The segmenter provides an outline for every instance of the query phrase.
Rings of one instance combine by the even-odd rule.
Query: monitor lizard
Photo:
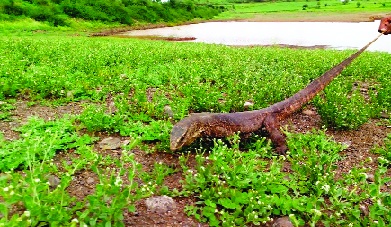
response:
[[[376,41],[382,34],[375,38],[375,39],[343,61],[326,72],[321,76],[313,81],[303,89],[299,91],[292,96],[284,100],[274,104],[264,109],[231,113],[195,113],[188,116],[181,120],[173,126],[170,136],[170,150],[175,151],[194,142],[197,138],[204,137],[209,137],[220,138],[230,136],[236,133],[249,133],[254,132],[264,127],[269,134],[271,140],[275,147],[275,151],[279,154],[285,154],[288,149],[286,143],[285,136],[280,131],[280,121],[301,108],[305,104],[315,97],[321,91],[372,43]]]

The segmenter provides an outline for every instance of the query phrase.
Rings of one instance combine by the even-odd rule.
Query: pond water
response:
[[[324,46],[328,48],[341,49],[359,49],[371,41],[378,35],[377,31],[379,24],[378,20],[373,22],[348,23],[346,22],[210,22],[180,26],[141,30],[130,31],[122,34],[132,36],[151,36],[174,37],[180,38],[193,37],[197,38],[193,42],[199,42],[230,45],[291,45],[308,47],[315,46]],[[371,51],[382,51],[391,53],[391,35],[381,37],[374,43],[367,49]]]

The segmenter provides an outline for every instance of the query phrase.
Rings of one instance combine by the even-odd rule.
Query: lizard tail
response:
[[[313,98],[321,91],[338,75],[356,58],[364,51],[382,35],[381,32],[377,37],[362,48],[358,51],[347,58],[343,61],[326,72],[321,76],[310,83],[309,85],[292,96],[286,99],[271,106],[270,108],[273,108],[273,112],[278,112],[282,115],[287,115],[296,111],[301,108],[304,104],[308,102]]]

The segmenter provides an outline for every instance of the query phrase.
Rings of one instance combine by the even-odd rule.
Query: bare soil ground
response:
[[[378,13],[366,12],[307,12],[303,13],[291,12],[293,13],[285,12],[276,12],[274,13],[267,13],[254,15],[253,17],[244,19],[239,19],[239,21],[245,21],[268,22],[369,22],[380,19],[385,16],[391,14],[391,12]]]
[[[380,119],[373,119],[361,127],[357,130],[345,131],[338,131],[331,129],[327,130],[327,134],[331,136],[338,142],[349,144],[349,147],[342,152],[343,159],[338,164],[337,175],[342,175],[354,167],[366,163],[365,166],[369,169],[369,173],[373,173],[377,166],[377,156],[369,151],[375,146],[383,144],[383,141],[387,134],[391,132],[391,128],[386,125],[384,120]],[[148,210],[145,205],[145,200],[141,200],[136,203],[137,212],[133,213],[125,213],[124,221],[127,226],[205,226],[205,224],[201,224],[184,213],[184,206],[196,203],[195,198],[182,197],[184,198],[175,198],[176,204],[176,208],[164,214],[155,213]],[[54,108],[38,105],[27,107],[27,101],[20,100],[16,104],[16,109],[12,111],[13,117],[13,121],[7,122],[0,121],[0,128],[6,139],[11,140],[18,138],[18,134],[11,129],[25,122],[28,117],[35,116],[48,120],[59,118],[67,114],[79,114],[83,109],[79,103],[71,103],[67,105]],[[288,130],[300,133],[305,133],[315,129],[322,129],[322,122],[320,116],[316,113],[316,109],[309,104],[303,110],[294,114],[282,122],[282,126],[288,128]],[[136,161],[140,163],[146,171],[153,169],[156,162],[161,162],[166,164],[175,168],[180,168],[178,158],[180,154],[171,154],[160,152],[149,154],[135,148],[134,153],[135,153]],[[90,171],[79,172],[67,190],[71,195],[76,197],[81,200],[94,191],[95,186],[99,181],[94,173]],[[178,172],[166,178],[164,184],[171,189],[181,189],[182,173]],[[74,153],[61,152],[55,158],[55,163],[59,163],[72,160]],[[95,149],[98,153],[115,157],[121,156],[121,150],[103,150],[96,144]],[[110,135],[104,133],[96,135],[102,140]],[[364,162],[370,157],[374,162]],[[129,139],[124,137],[121,140]],[[268,227],[272,224],[268,222]],[[391,176],[389,172],[387,175]]]
[[[217,19],[208,20],[211,21],[232,21],[265,22],[369,22],[380,19],[388,15],[391,15],[391,12],[378,13],[364,12],[329,12],[325,13],[313,12],[299,13],[295,12],[291,13],[287,12],[275,12],[271,13],[257,14],[252,15],[247,18],[237,19],[229,19],[225,20]],[[162,23],[160,24],[156,24],[144,25],[129,27],[118,28],[105,30],[99,32],[91,33],[90,36],[109,36],[114,35],[118,36],[118,34],[132,30],[141,30],[173,26]],[[208,21],[198,20],[194,20],[196,21],[185,22],[177,24],[176,26],[206,22]],[[164,39],[161,37],[157,37],[152,36],[148,37],[138,37],[144,39]],[[176,40],[172,38],[167,38],[168,41],[186,41],[184,40]],[[190,40],[194,37],[187,37],[186,40]],[[124,38],[128,38],[131,36],[119,36]]]

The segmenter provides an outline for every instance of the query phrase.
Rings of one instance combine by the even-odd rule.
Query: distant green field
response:
[[[336,11],[340,12],[363,11],[379,11],[388,10],[391,14],[391,1],[387,1],[381,2],[370,0],[372,1],[352,1],[345,4],[338,0],[332,1],[303,1],[281,2],[249,3],[251,4],[236,4],[234,9],[238,12],[247,13],[257,12],[256,13],[272,12],[299,11],[303,11],[303,6],[307,5],[306,10],[315,11]]]
[[[381,2],[372,0],[364,1],[352,1],[345,4],[337,0],[332,1],[303,1],[281,2],[248,3],[244,4],[232,4],[228,6],[229,10],[220,14],[216,19],[241,18],[252,18],[258,15],[274,15],[277,17],[281,15],[294,15],[294,17],[305,17],[310,13],[310,15],[327,15],[334,16],[332,15],[337,14],[364,13],[377,13],[384,14],[386,13],[391,14],[391,1],[383,1]]]

